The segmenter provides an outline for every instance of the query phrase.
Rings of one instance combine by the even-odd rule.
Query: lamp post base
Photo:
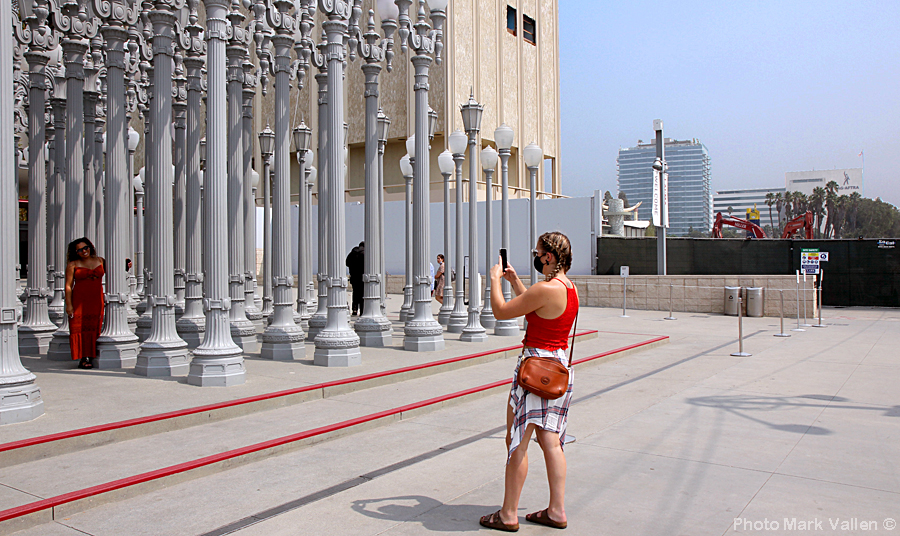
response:
[[[189,350],[193,350],[202,344],[205,331],[205,317],[195,318],[186,318],[182,317],[176,321],[176,330],[179,335],[187,344]]]
[[[97,357],[93,361],[94,368],[102,370],[131,368],[136,365],[139,346],[137,338],[133,334],[129,336],[117,337],[100,337],[97,341]]]
[[[200,351],[196,351],[190,364],[187,381],[189,385],[204,387],[225,387],[244,384],[246,379],[246,374],[243,357],[239,352],[226,354],[205,355]]]
[[[0,388],[0,425],[12,424],[30,421],[42,415],[44,411],[40,388],[32,382]]]
[[[288,328],[280,327],[271,328],[271,325],[261,337],[262,341],[260,352],[260,356],[264,359],[270,359],[274,361],[293,361],[305,358],[304,333],[298,326],[292,326]]]
[[[136,323],[135,334],[141,342],[145,341],[149,336],[151,330],[152,324],[152,316],[148,313],[139,316]]]
[[[439,324],[443,326],[447,326],[449,324],[450,318],[452,314],[452,307],[446,308],[446,309],[442,307],[439,311],[437,318]],[[446,304],[446,297],[445,302]]]
[[[318,366],[333,367],[344,367],[357,366],[361,365],[361,354],[359,348],[316,348],[314,355],[314,364]]]
[[[447,326],[448,332],[453,333],[461,333],[466,326],[467,322],[467,315],[463,313],[464,314],[451,313]]]
[[[494,335],[501,336],[515,336],[519,335],[520,331],[518,324],[514,319],[509,319],[505,320],[496,320],[494,327]]]
[[[482,326],[486,329],[493,329],[497,321],[490,310],[489,311],[481,313],[479,319]]]
[[[71,351],[68,325],[64,322],[57,331],[53,333],[47,352],[47,358],[52,361],[67,361],[71,360]]]
[[[57,327],[52,325],[33,328],[24,326],[20,326],[18,332],[18,347],[20,355],[30,355],[34,356],[44,354],[49,350],[50,344]]]
[[[163,343],[143,343],[135,365],[134,371],[136,375],[151,377],[167,377],[187,374],[189,370],[189,355],[186,344],[181,339],[175,342]]]
[[[308,321],[307,339],[314,340],[323,329],[327,323],[327,316],[324,314],[313,314]]]
[[[404,331],[404,349],[408,351],[414,351],[418,352],[427,351],[438,351],[445,349],[445,342],[443,336],[443,328],[437,321],[432,318],[428,318],[424,320],[414,320],[411,318],[407,321]]]
[[[256,330],[256,326],[248,320],[231,322],[230,327],[230,331],[233,342],[245,353],[255,353],[260,351],[260,342]]]
[[[363,317],[358,319],[354,325],[354,329],[359,337],[361,346],[370,347],[386,347],[392,345],[393,335],[393,330],[390,321],[383,317],[378,318],[372,317]]]

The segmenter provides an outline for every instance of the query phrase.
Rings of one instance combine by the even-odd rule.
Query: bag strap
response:
[[[572,334],[572,343],[570,347],[570,352],[569,365],[572,366],[572,359],[574,351],[574,347],[577,334],[577,328],[578,312],[576,312],[576,317],[574,323]]]

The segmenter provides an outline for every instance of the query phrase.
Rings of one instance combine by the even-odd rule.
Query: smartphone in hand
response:
[[[506,272],[508,265],[507,253],[507,249],[505,248],[500,248],[501,265],[504,273]]]

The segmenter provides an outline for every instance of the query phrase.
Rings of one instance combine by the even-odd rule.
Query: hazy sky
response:
[[[862,167],[861,150],[865,153],[865,196],[900,204],[900,2],[839,1],[759,1],[740,3],[713,1],[655,2],[600,2],[596,0],[560,0],[560,45],[563,194],[584,197],[596,189],[616,191],[616,160],[618,149],[653,139],[652,119],[664,120],[666,138],[700,139],[710,152],[713,190],[747,187],[783,187],[785,171]]]

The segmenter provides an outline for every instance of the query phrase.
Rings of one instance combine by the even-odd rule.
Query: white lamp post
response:
[[[454,165],[453,154],[448,150],[446,150],[438,156],[438,162],[440,171],[443,177],[444,193],[444,245],[443,249],[444,261],[444,273],[443,302],[438,315],[438,322],[443,325],[447,325],[449,321],[453,308],[453,301],[450,271],[450,245],[449,186],[450,178],[454,170]]]
[[[485,279],[484,302],[480,316],[482,326],[489,329],[494,327],[495,321],[490,302],[491,283],[490,276],[490,268],[495,261],[497,257],[493,250],[492,235],[492,177],[498,161],[498,152],[490,146],[481,150],[481,161],[483,170],[485,174],[486,190],[486,198],[485,213],[486,217],[485,242],[486,249],[485,262]]]
[[[455,182],[456,196],[456,233],[455,262],[457,277],[454,295],[454,307],[448,323],[448,331],[452,333],[460,333],[467,324],[467,315],[464,302],[463,287],[464,276],[463,259],[464,255],[463,242],[463,236],[462,165],[465,158],[464,154],[468,143],[468,137],[460,130],[456,130],[448,138],[449,149],[453,156],[456,174]]]
[[[400,161],[400,166],[405,182],[405,274],[404,299],[400,313],[400,320],[406,322],[409,317],[412,306],[413,289],[412,286],[412,223],[412,207],[411,203],[413,175],[412,155],[408,154],[403,156]],[[410,146],[409,140],[407,140],[407,147]]]
[[[501,192],[502,196],[501,209],[501,247],[509,251],[509,207],[508,184],[508,163],[511,152],[511,148],[515,137],[513,129],[504,123],[495,130],[494,137],[498,147],[501,164]],[[504,320],[496,320],[494,327],[494,334],[504,336],[516,336],[519,332],[518,322],[514,319],[506,319]],[[504,301],[509,301],[511,297],[511,288],[509,282],[505,279],[501,279]]]
[[[531,247],[535,248],[537,236],[536,211],[536,177],[539,166],[543,157],[542,150],[534,141],[524,148],[523,152],[524,160],[530,174],[530,239]],[[534,285],[537,281],[537,272],[532,264],[530,278],[530,285]]]

